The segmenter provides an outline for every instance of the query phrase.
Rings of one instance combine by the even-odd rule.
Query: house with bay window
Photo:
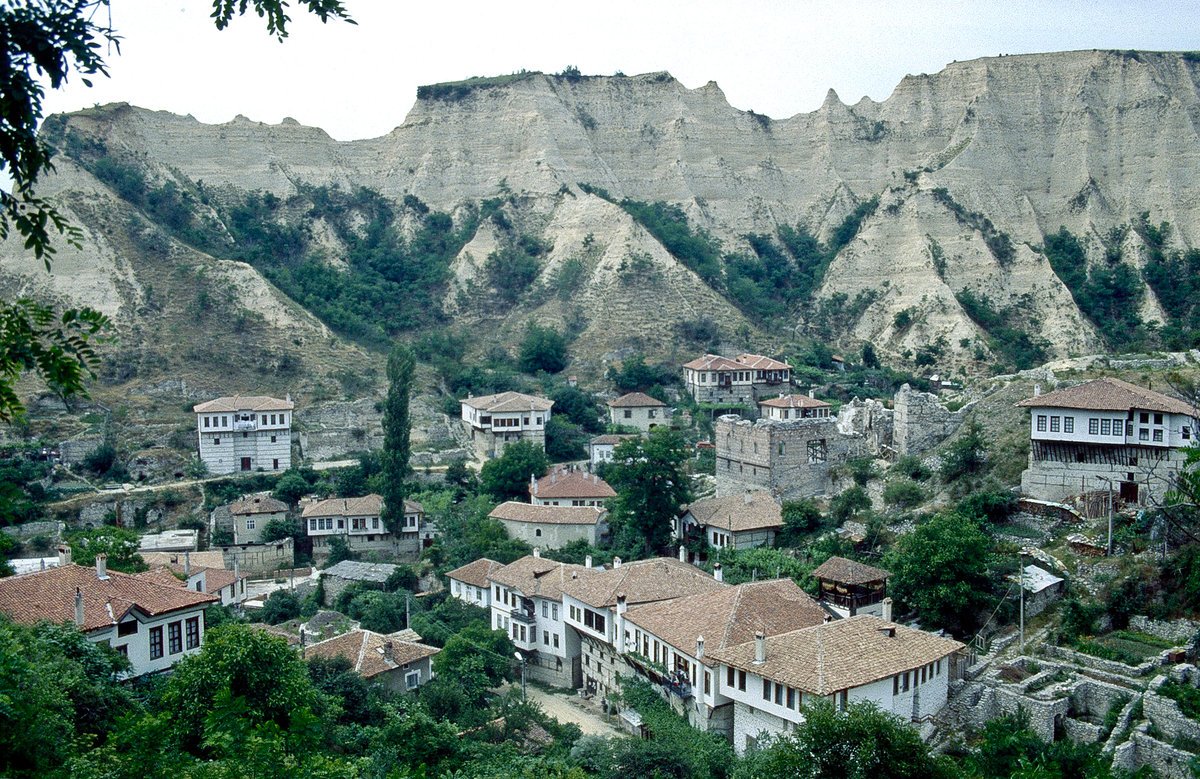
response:
[[[779,394],[790,386],[791,368],[787,363],[763,356],[743,353],[731,358],[708,354],[684,364],[684,382],[687,393],[697,402],[748,406],[752,408],[763,398]]]
[[[952,669],[952,658],[965,644],[869,615],[860,615],[770,636],[760,632],[752,640],[713,651],[721,693],[733,701],[733,746],[739,754],[770,736],[786,733],[805,720],[805,708],[822,699],[842,710],[853,702],[868,702],[909,722],[928,722],[946,703]]]
[[[1138,505],[1162,499],[1185,464],[1187,448],[1196,444],[1196,408],[1186,401],[1108,376],[1021,400],[1017,405],[1030,411],[1030,450],[1027,470],[1022,473],[1022,493],[1038,500],[1058,501],[1087,492],[1110,489],[1124,502]]]
[[[422,538],[423,506],[413,501],[405,501],[400,533],[393,533],[381,519],[384,498],[376,493],[357,498],[332,498],[309,503],[302,509],[302,519],[308,536],[312,539],[314,556],[327,556],[331,551],[330,546],[332,537],[341,537],[351,550],[369,555],[392,556],[418,553],[425,542]]]
[[[563,589],[571,583],[585,580],[597,574],[592,568],[543,559],[536,550],[534,554],[523,557],[490,573],[488,579],[491,586],[491,629],[505,631],[526,660],[526,670],[531,678],[559,687],[579,687],[581,683],[580,666],[580,638],[578,632],[568,627],[564,614]]]
[[[291,424],[294,405],[290,399],[281,400],[266,396],[236,396],[222,397],[193,406],[193,411],[196,415],[199,440],[199,456],[212,474],[258,471],[277,472],[287,470],[291,464]]]
[[[60,566],[0,579],[0,611],[16,622],[30,624],[42,621],[73,624],[91,641],[108,645],[129,659],[132,677],[168,670],[184,657],[199,652],[204,641],[204,608],[220,602],[220,597],[188,588],[169,574],[166,579],[146,578],[107,570],[106,555],[97,555],[94,566],[71,565],[69,548],[61,548]]]
[[[461,401],[461,418],[465,429],[472,442],[477,455],[481,458],[500,457],[508,444],[523,440],[531,442],[544,450],[546,424],[550,418],[553,401],[539,397],[511,391],[478,397],[471,396]]]

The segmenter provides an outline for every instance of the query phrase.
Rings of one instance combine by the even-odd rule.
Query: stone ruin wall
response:
[[[915,455],[919,456],[931,450],[952,435],[962,423],[969,409],[969,405],[951,413],[935,394],[916,391],[906,383],[896,394],[894,400],[894,443],[897,456]]]

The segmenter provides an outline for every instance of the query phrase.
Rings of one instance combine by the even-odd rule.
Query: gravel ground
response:
[[[622,735],[619,731],[607,722],[603,716],[587,709],[573,699],[565,696],[548,693],[529,685],[527,689],[528,699],[537,702],[548,715],[561,722],[577,724],[584,734],[606,737]]]

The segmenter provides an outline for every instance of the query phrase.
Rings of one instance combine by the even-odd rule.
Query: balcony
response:
[[[234,420],[233,427],[234,431],[244,432],[245,431],[255,431],[259,428],[257,422],[246,420]]]
[[[536,620],[533,614],[518,608],[511,611],[511,618],[515,621],[528,625],[532,625],[536,624]]]
[[[678,672],[674,672],[668,678],[664,680],[662,685],[664,689],[684,700],[693,697],[693,689],[687,678],[683,674]]]

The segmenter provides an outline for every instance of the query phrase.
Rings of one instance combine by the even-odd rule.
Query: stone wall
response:
[[[1169,621],[1154,620],[1144,616],[1132,616],[1129,626],[1131,630],[1147,634],[1182,645],[1192,640],[1200,631],[1200,622],[1184,619]]]
[[[806,419],[787,422],[762,420],[752,422],[735,415],[723,415],[714,424],[714,441],[716,449],[716,479],[718,496],[737,494],[749,489],[766,490],[781,500],[830,494],[834,489],[830,469],[835,465],[866,455],[868,450],[864,438],[856,434],[845,435],[840,432],[836,418]]]
[[[1118,461],[1125,462],[1137,461],[1137,465],[1102,462],[1069,462],[1048,459],[1034,460],[1036,447],[1030,450],[1028,467],[1021,475],[1021,490],[1023,494],[1044,501],[1062,501],[1089,491],[1109,489],[1109,483],[1103,479],[1126,480],[1128,474],[1132,473],[1134,482],[1138,485],[1138,504],[1161,501],[1172,485],[1174,477],[1186,464],[1183,449],[1168,449],[1163,457],[1157,459],[1146,455],[1144,447],[1120,447],[1129,457],[1117,457]]]
[[[1143,732],[1135,731],[1130,734],[1130,740],[1117,747],[1114,753],[1113,768],[1130,772],[1134,771],[1143,766],[1150,766],[1161,779],[1191,779],[1194,775],[1190,766],[1196,756],[1158,740]]]
[[[41,521],[39,522],[30,522],[19,525],[0,528],[0,530],[20,543],[24,543],[38,536],[46,536],[54,542],[60,541],[65,527],[65,523],[54,521]]]
[[[1200,744],[1200,723],[1185,716],[1180,710],[1177,701],[1157,693],[1162,685],[1168,681],[1168,677],[1164,676],[1155,679],[1143,697],[1143,711],[1146,718],[1150,720],[1161,734],[1169,741],[1181,738]]]
[[[910,385],[904,384],[894,397],[893,433],[895,449],[898,456],[914,455],[919,456],[931,450],[952,435],[962,423],[969,408],[969,404],[958,411],[950,412],[934,394],[915,391]]]
[[[761,744],[766,736],[785,732],[787,724],[784,720],[769,713],[755,709],[739,701],[735,701],[733,717],[733,745],[736,752],[741,755],[752,744]]]
[[[888,456],[895,453],[894,430],[894,411],[875,399],[861,400],[857,397],[840,407],[837,417],[838,430],[844,435],[860,436],[866,445],[867,451],[876,456]]]
[[[1123,677],[1141,677],[1147,675],[1163,664],[1161,658],[1154,658],[1135,666],[1131,666],[1115,661],[1106,660],[1067,648],[1047,644],[1042,647],[1042,651],[1048,656],[1063,659],[1084,667]]]
[[[277,569],[290,568],[294,565],[294,542],[292,538],[289,538],[267,544],[245,545],[233,545],[214,548],[222,552],[225,568],[232,571],[236,560],[241,573],[249,575],[269,575]]]

